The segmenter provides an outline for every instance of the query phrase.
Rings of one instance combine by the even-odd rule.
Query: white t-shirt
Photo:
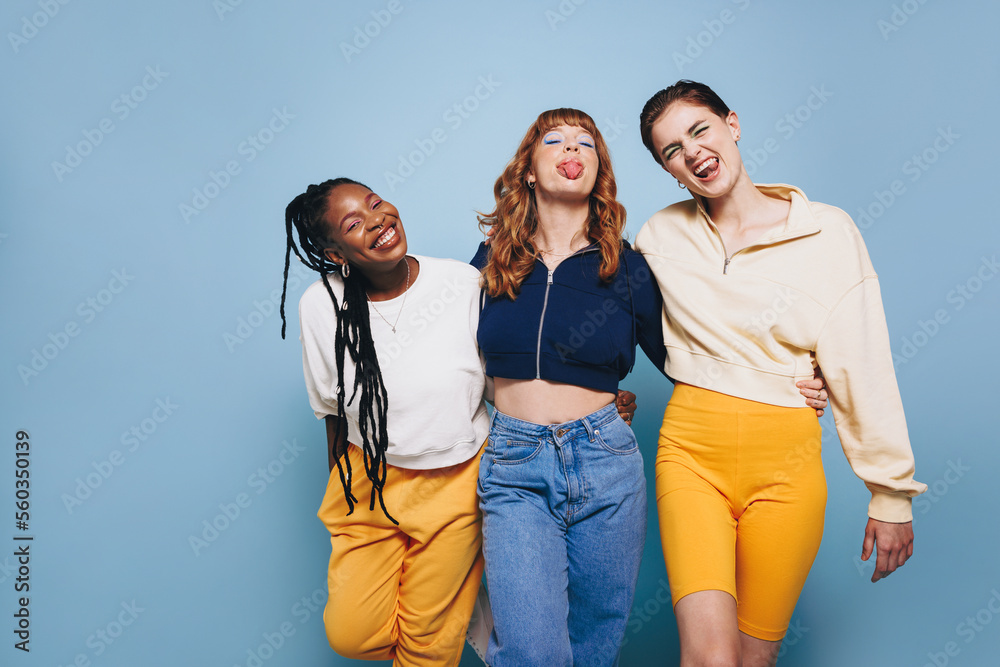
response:
[[[489,419],[483,398],[486,380],[476,341],[479,317],[479,271],[467,264],[454,260],[411,255],[419,262],[419,273],[404,296],[368,304],[372,334],[388,399],[387,420],[388,445],[386,460],[390,465],[412,469],[441,468],[465,462],[477,453],[489,432]],[[337,312],[321,280],[311,285],[303,294],[299,306],[305,380],[310,403],[318,419],[337,414],[337,370],[334,344]],[[360,446],[359,409],[360,387],[353,401],[345,406],[349,442]],[[345,351],[344,368],[345,399],[351,399],[356,371],[349,352]],[[343,284],[339,276],[329,276],[330,287],[342,305]],[[395,334],[387,322],[394,323],[399,318]]]

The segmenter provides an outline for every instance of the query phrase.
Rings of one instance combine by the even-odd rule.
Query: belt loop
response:
[[[590,442],[593,442],[595,439],[595,430],[591,422],[590,416],[589,415],[580,420],[583,424],[588,434]]]
[[[499,411],[494,408],[490,419],[490,428],[491,430],[495,427],[494,426],[497,416],[498,412]]]

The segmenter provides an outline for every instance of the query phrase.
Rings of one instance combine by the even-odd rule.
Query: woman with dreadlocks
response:
[[[286,207],[285,284],[292,253],[322,278],[306,290],[299,304],[305,376],[311,407],[326,423],[331,476],[319,515],[330,530],[332,549],[328,576],[330,594],[324,617],[330,644],[341,655],[363,659],[394,659],[397,665],[458,665],[470,616],[475,607],[482,619],[488,619],[488,605],[476,603],[482,572],[480,521],[476,492],[480,447],[489,429],[483,397],[486,381],[476,342],[480,304],[479,271],[455,260],[407,255],[406,237],[397,209],[357,181],[341,178],[311,186]],[[617,406],[625,421],[631,422],[635,395],[620,391]],[[489,620],[470,630],[470,641],[480,654]],[[363,469],[366,475],[358,482],[353,473]],[[284,338],[284,292],[281,307]],[[369,503],[355,506],[367,494]]]
[[[475,339],[479,313],[479,271],[462,262],[407,254],[406,236],[396,208],[358,182],[342,178],[311,186],[286,207],[286,283],[291,253],[322,276],[300,298],[300,317],[305,379],[311,407],[326,423],[332,473],[319,515],[330,531],[332,550],[328,573],[329,595],[324,617],[330,647],[343,656],[371,660],[394,659],[396,665],[458,665],[482,578],[480,518],[475,490],[481,446],[490,427],[484,402],[485,378]],[[281,310],[284,331],[284,293]]]

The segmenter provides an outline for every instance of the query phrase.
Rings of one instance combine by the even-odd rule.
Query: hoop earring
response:
[[[350,274],[350,269],[349,264],[345,261],[341,266],[341,274],[344,279],[348,278]]]
[[[684,185],[683,185],[678,179],[677,184],[680,189],[686,189],[686,186]]]
[[[528,181],[527,184],[528,188],[533,190],[535,188],[535,184],[536,183]]]

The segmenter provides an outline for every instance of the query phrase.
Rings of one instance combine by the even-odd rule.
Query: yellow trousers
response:
[[[360,500],[350,516],[337,470],[332,472],[318,516],[331,532],[331,554],[328,572],[329,598],[323,615],[330,646],[341,656],[365,660],[391,660],[399,667],[452,666],[459,665],[469,621],[478,593],[483,572],[481,521],[476,490],[481,451],[469,461],[446,468],[419,471],[388,466],[383,498],[390,513],[400,524],[391,523],[376,502],[375,510],[367,508],[371,484],[365,475],[361,449],[352,445],[347,448],[352,463],[354,495]]]
[[[678,383],[664,415],[656,463],[656,490],[662,540],[673,604],[687,594],[705,590],[723,590],[736,598],[739,630],[756,638],[775,642],[783,637],[821,541],[827,492],[821,457],[821,430],[813,409],[779,407],[738,398]]]

